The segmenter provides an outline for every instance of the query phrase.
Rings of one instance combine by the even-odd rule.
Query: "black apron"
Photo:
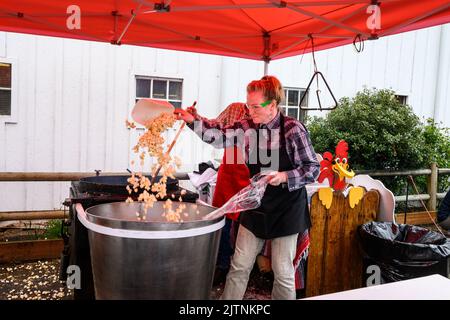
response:
[[[311,226],[309,211],[307,200],[307,195],[305,187],[289,192],[286,184],[281,184],[278,186],[273,186],[269,184],[267,187],[261,202],[261,206],[257,209],[243,212],[240,217],[240,223],[257,237],[264,239],[271,239],[290,235],[298,233],[302,233]],[[280,113],[279,165],[278,172],[288,171],[294,169],[287,152],[286,145],[284,122],[284,116]],[[261,151],[258,140],[256,150],[250,150],[248,159],[257,159],[257,164],[252,164],[246,163],[249,169],[251,178],[262,170],[265,166],[261,164],[260,157],[261,152],[268,152],[267,150]],[[252,153],[257,152],[256,156]],[[269,168],[270,164],[265,165]],[[259,131],[257,136],[259,138]]]

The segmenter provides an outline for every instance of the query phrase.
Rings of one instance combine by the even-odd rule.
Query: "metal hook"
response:
[[[318,71],[317,64],[316,65],[314,46],[314,42],[312,34],[308,34],[308,36],[311,41],[311,49],[314,66],[314,73],[306,89],[302,95],[299,104],[299,108],[302,110],[321,110],[319,111],[331,110],[335,109],[338,105],[338,103],[332,91],[324,77],[322,73]],[[332,107],[328,108],[323,108],[321,104],[320,95],[318,94],[322,91],[318,88],[319,86],[319,75],[320,75],[327,88],[331,95],[335,103],[336,104]],[[320,108],[312,108],[304,107],[303,108],[302,103],[310,89],[312,83],[315,78],[316,78],[317,83],[316,96],[318,101],[319,107]]]
[[[315,71],[306,89],[302,95],[301,100],[300,98],[299,106],[301,110],[318,110],[320,111],[331,110],[335,109],[338,105],[338,102],[324,77],[322,73],[318,71]],[[306,96],[309,91],[309,90],[314,79],[315,78],[317,77],[317,82],[319,76],[321,77],[327,88],[335,104],[334,106],[328,108],[324,108],[322,107],[319,93],[322,91],[318,89],[316,91],[316,95],[318,100],[319,106],[319,108],[312,108],[304,107],[303,108],[302,103]]]
[[[364,49],[364,40],[361,35],[362,34],[357,34],[354,39],[353,41],[353,45],[356,51],[357,52],[359,53],[363,51]],[[359,47],[356,45],[359,44]]]

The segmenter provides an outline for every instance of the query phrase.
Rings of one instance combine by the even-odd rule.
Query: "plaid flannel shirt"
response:
[[[244,103],[237,102],[229,104],[226,109],[220,113],[216,119],[209,119],[202,117],[197,114],[194,116],[196,120],[205,120],[211,122],[218,122],[222,126],[226,126],[234,124],[235,122],[250,118],[249,112],[247,107]]]
[[[286,148],[288,156],[294,169],[287,171],[288,180],[287,182],[289,191],[296,190],[309,183],[313,183],[319,175],[320,165],[315,152],[312,146],[309,134],[304,125],[297,120],[293,118],[285,116],[285,130]],[[234,129],[232,132],[238,133],[240,128],[244,132],[250,129],[259,129],[265,127],[270,130],[280,130],[280,112],[270,122],[264,125],[260,126],[254,123],[250,118],[244,119],[229,125],[223,125],[217,120],[209,120],[203,117],[197,116],[195,121],[187,125],[205,142],[212,144],[216,142],[213,146],[222,148],[232,146],[240,141],[244,141],[245,145],[245,157],[249,160],[249,152],[248,139],[236,139],[236,134],[230,135],[229,129]]]

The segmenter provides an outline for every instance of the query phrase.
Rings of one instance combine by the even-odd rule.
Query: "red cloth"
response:
[[[220,207],[224,204],[234,195],[240,191],[240,190],[249,185],[250,181],[248,167],[243,163],[242,154],[238,147],[230,147],[225,150],[222,163],[219,167],[215,190],[213,197],[212,205],[216,207]],[[227,214],[227,217],[233,220],[237,220],[239,213]],[[234,161],[227,160],[227,153],[229,156],[232,151],[234,156]]]
[[[216,119],[216,121],[220,122],[223,126],[231,125],[240,120],[250,117],[248,109],[244,103],[238,102],[234,102],[236,103],[232,103],[222,112],[220,114]]]

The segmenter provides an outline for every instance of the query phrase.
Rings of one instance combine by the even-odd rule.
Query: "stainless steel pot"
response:
[[[209,299],[211,290],[221,231],[224,224],[224,218],[212,220],[201,219],[216,208],[185,202],[187,216],[182,215],[183,223],[166,222],[162,215],[164,202],[158,201],[148,210],[146,220],[139,221],[135,213],[142,209],[141,204],[120,202],[104,204],[91,207],[84,211],[82,205],[77,205],[78,218],[88,229],[96,299]],[[177,208],[180,202],[173,202],[173,209]]]

